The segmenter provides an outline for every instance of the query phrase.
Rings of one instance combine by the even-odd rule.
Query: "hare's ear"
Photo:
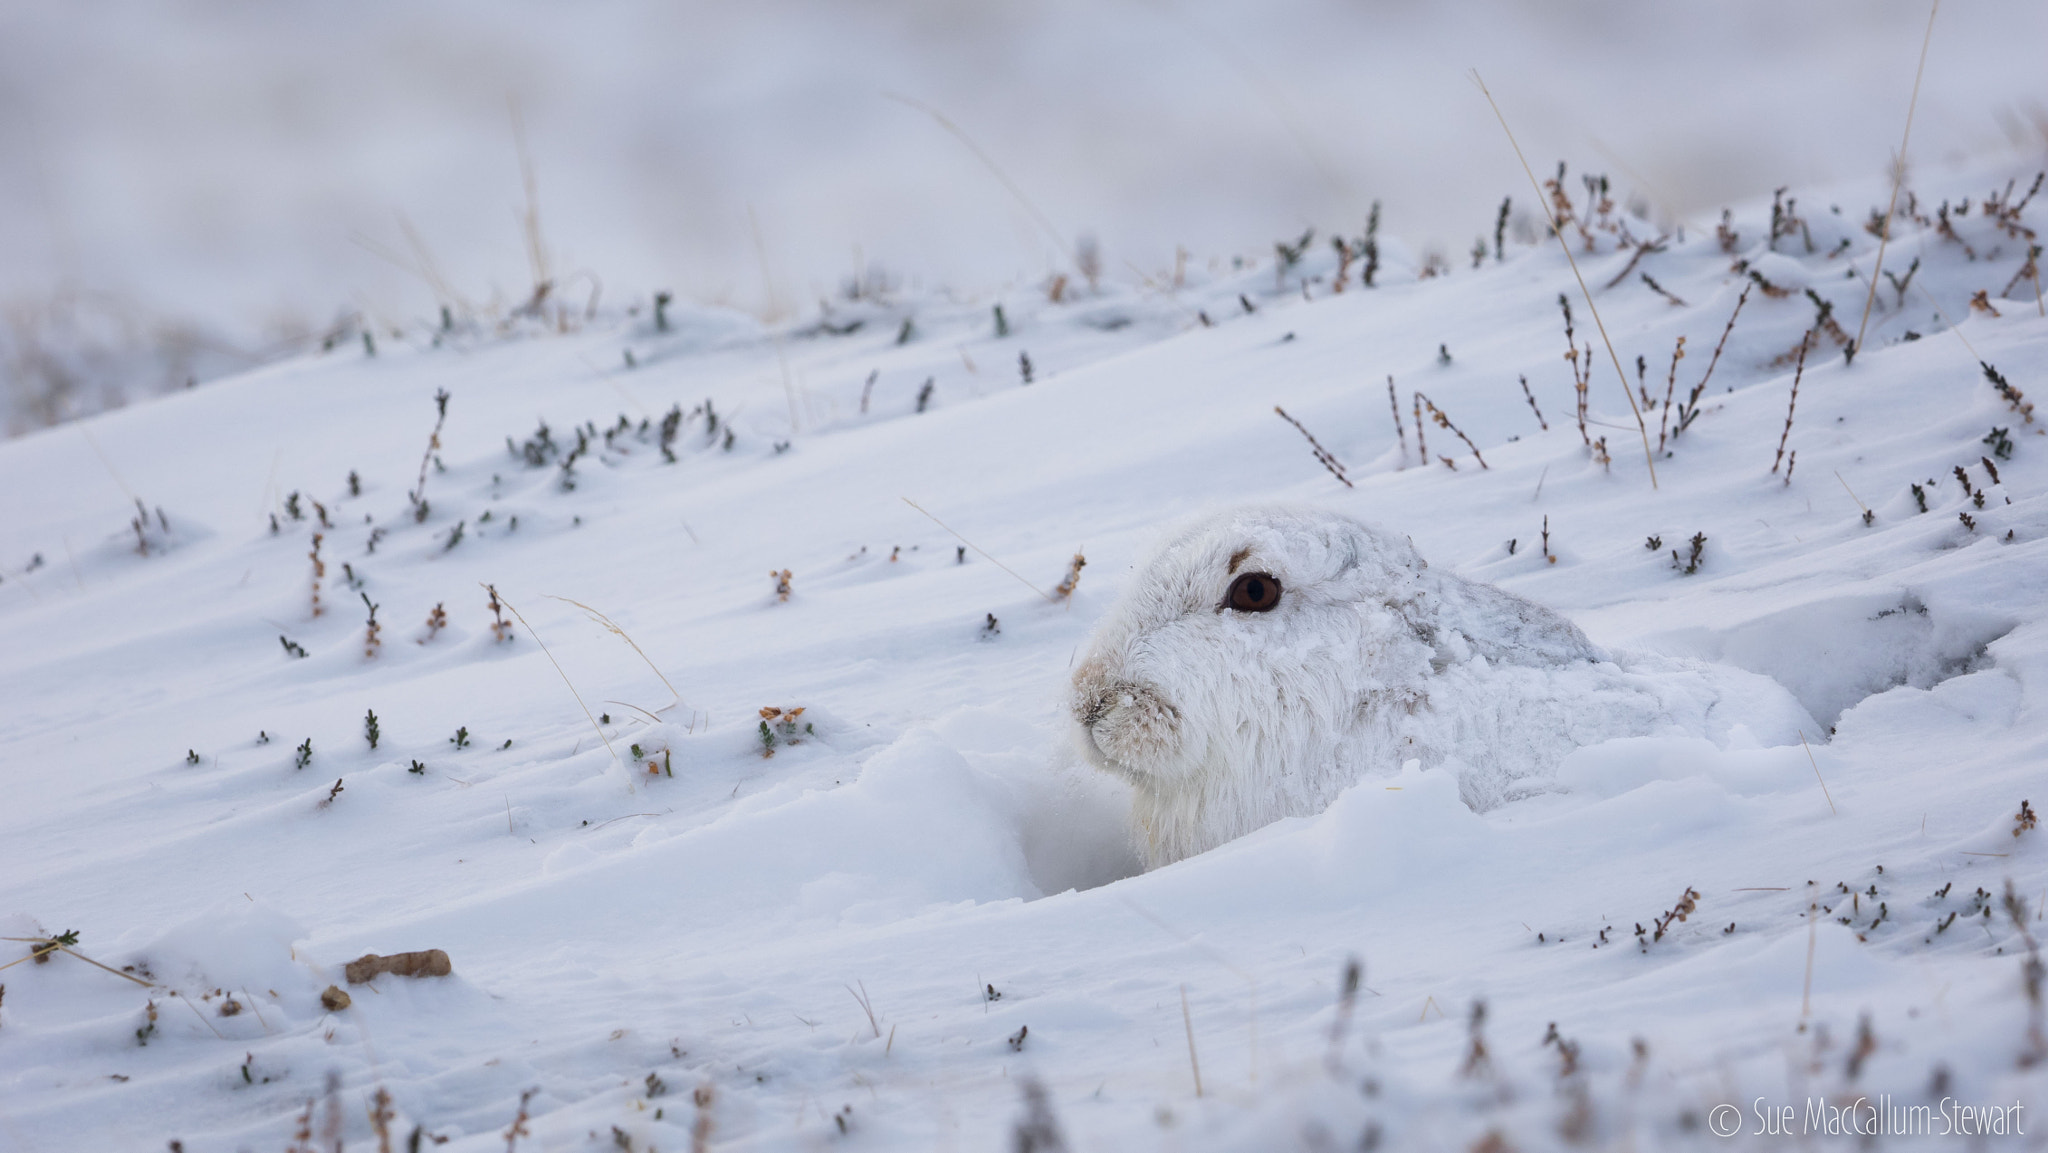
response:
[[[1357,537],[1351,536],[1346,539],[1344,557],[1337,570],[1337,574],[1341,575],[1359,567],[1361,562],[1360,551],[1360,543]]]

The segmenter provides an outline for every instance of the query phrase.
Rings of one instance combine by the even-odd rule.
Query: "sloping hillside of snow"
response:
[[[1862,352],[1849,360],[1877,252],[1867,218],[1889,189],[1849,186],[1739,207],[1716,233],[1667,236],[1564,183],[1580,219],[1564,231],[1600,309],[1598,326],[1555,239],[1439,268],[1384,240],[1371,284],[1319,236],[1297,261],[1187,270],[1184,281],[964,296],[874,289],[785,326],[683,305],[356,333],[324,353],[0,445],[0,764],[0,1025],[0,1144],[8,1148],[883,1149],[1655,1148],[1718,1143],[1731,1106],[1747,1145],[1814,1130],[2034,1133],[2047,1053],[2038,961],[2048,864],[2031,816],[2048,777],[2048,439],[2028,400],[2048,396],[2048,323],[2026,263],[2043,210],[2018,163],[1919,179],[1887,252]],[[1147,874],[1123,825],[1129,795],[1067,754],[1061,691],[1076,653],[1154,535],[1177,518],[1247,500],[1313,503],[1407,534],[1430,561],[1560,609],[1609,649],[1705,658],[1776,678],[1821,725],[1794,744],[1653,735],[1578,750],[1547,792],[1475,814],[1446,772],[1386,765],[1327,809]],[[346,981],[352,959],[445,949],[451,975]],[[1044,597],[1079,552],[1087,559],[1071,599]],[[1333,457],[1341,483],[1276,405]]]

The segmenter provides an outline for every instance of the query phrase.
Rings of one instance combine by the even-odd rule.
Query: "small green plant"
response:
[[[151,1037],[157,1033],[157,1008],[152,998],[146,1005],[144,1023],[136,1029],[135,1034],[139,1047],[146,1047]]]
[[[450,738],[451,743],[459,749],[468,747],[470,743],[470,735],[465,725],[457,729],[455,735]]]
[[[1992,454],[2000,460],[2011,460],[2015,448],[2008,435],[2009,429],[1994,426],[1980,442],[1991,446]]]
[[[1924,487],[1917,483],[1908,485],[1917,504],[1919,513],[1925,513],[1929,510]]]
[[[376,750],[381,736],[378,718],[373,710],[366,711],[365,734],[371,749]]]
[[[799,723],[805,707],[800,706],[786,709],[770,706],[759,710],[760,721],[758,731],[764,758],[773,756],[778,743],[793,745],[801,743],[800,735],[815,735],[810,722]]]
[[[1291,244],[1284,242],[1275,242],[1274,246],[1277,259],[1276,264],[1276,289],[1284,286],[1286,274],[1298,265],[1307,251],[1315,234],[1315,230],[1312,226],[1306,230],[1297,241]]]
[[[995,329],[996,338],[1004,338],[1008,336],[1010,331],[1007,319],[1001,304],[997,303],[993,307],[993,313]]]
[[[312,742],[309,736],[296,750],[295,768],[302,769],[310,765],[313,755]]]
[[[1663,546],[1661,535],[1652,534],[1647,537],[1645,545],[1647,551],[1655,552],[1661,550]]]
[[[299,658],[305,658],[309,655],[305,649],[297,643],[280,634],[278,638],[284,650],[288,655]]]
[[[678,433],[683,414],[678,403],[663,418],[660,427],[659,447],[665,461],[671,464],[678,462],[673,449],[673,445]]]
[[[920,414],[926,411],[934,393],[935,385],[935,378],[929,376],[917,394],[915,411]]]
[[[666,291],[658,291],[654,297],[654,308],[657,332],[669,332],[669,322],[665,312],[672,299],[672,294]]]
[[[416,759],[411,759],[408,772],[417,775],[425,775],[426,767],[422,762]]]
[[[462,520],[451,529],[444,547],[444,551],[452,551],[461,541],[465,534],[466,520]]]
[[[188,749],[188,753],[185,760],[188,765],[197,765],[201,763],[201,759],[195,750]]]

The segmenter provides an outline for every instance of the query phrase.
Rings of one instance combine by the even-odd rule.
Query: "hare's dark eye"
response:
[[[1243,612],[1267,612],[1276,607],[1280,601],[1282,590],[1279,580],[1270,574],[1254,572],[1239,575],[1231,586],[1224,600],[1224,607]]]

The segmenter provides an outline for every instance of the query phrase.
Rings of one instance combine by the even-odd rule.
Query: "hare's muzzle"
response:
[[[1155,686],[1114,676],[1098,661],[1089,661],[1075,672],[1070,707],[1076,725],[1075,742],[1085,757],[1097,767],[1135,780],[1171,774],[1182,750],[1181,713]]]

